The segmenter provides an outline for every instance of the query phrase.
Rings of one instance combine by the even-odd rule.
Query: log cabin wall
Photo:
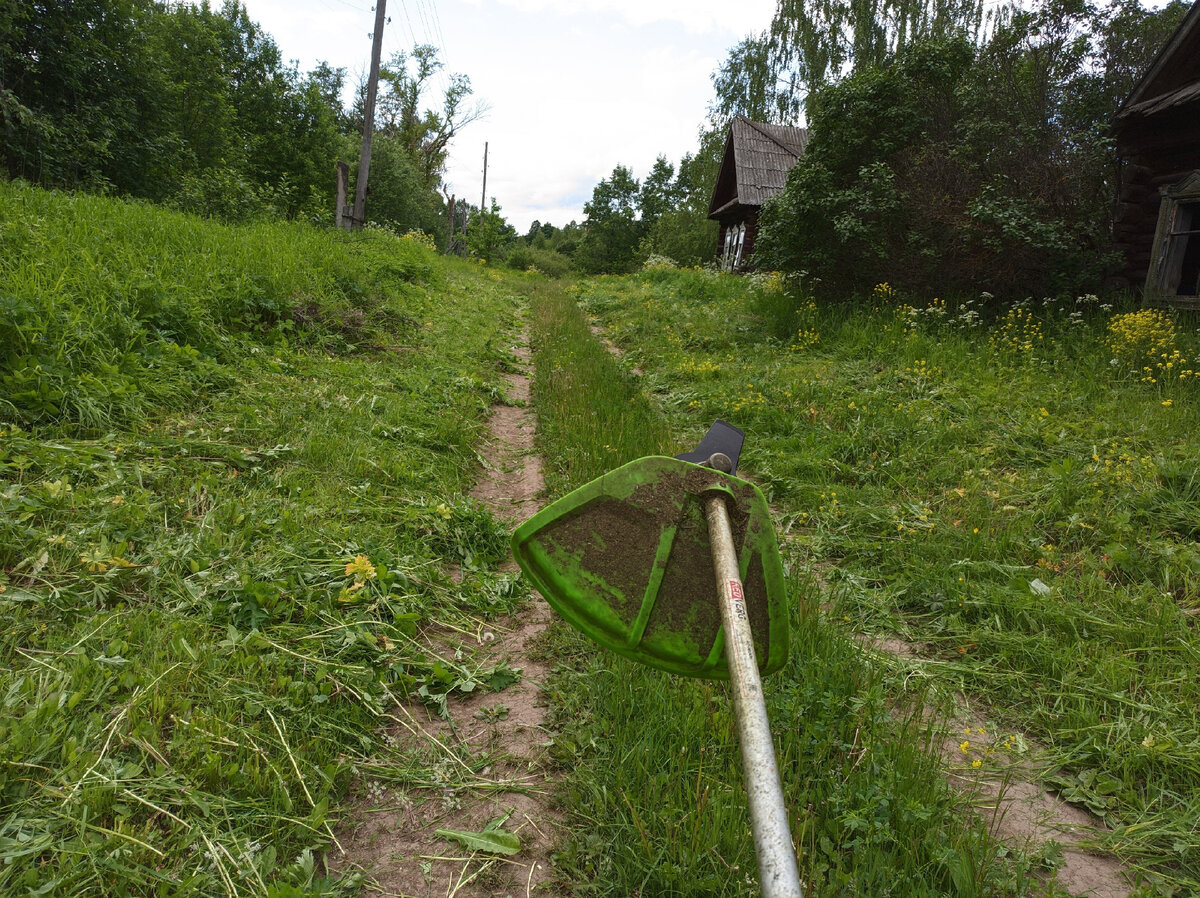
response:
[[[1174,109],[1172,113],[1131,122],[1118,132],[1118,153],[1121,159],[1121,183],[1114,225],[1114,240],[1125,255],[1126,265],[1122,273],[1122,281],[1126,286],[1141,287],[1145,281],[1152,254],[1163,189],[1177,184],[1200,167],[1200,102]]]
[[[1141,288],[1145,283],[1156,248],[1156,233],[1165,190],[1181,183],[1200,168],[1200,0],[1196,1],[1124,103],[1114,122],[1117,152],[1120,161],[1118,202],[1114,212],[1114,240],[1127,262],[1120,278],[1125,286]]]

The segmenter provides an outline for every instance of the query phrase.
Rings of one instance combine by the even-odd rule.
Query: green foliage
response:
[[[791,171],[785,191],[765,208],[755,257],[761,267],[815,273],[829,291],[866,290],[876,283],[924,284],[930,277],[953,278],[957,271],[946,272],[943,261],[957,241],[953,218],[948,215],[922,215],[919,206],[936,202],[932,184],[910,180],[939,148],[931,145],[943,126],[958,119],[955,88],[974,58],[969,44],[961,40],[943,44],[923,44],[910,47],[893,65],[863,72],[828,87],[814,102],[812,136],[804,156]]]
[[[367,222],[383,225],[399,233],[418,230],[444,241],[447,230],[444,220],[444,205],[435,192],[426,185],[409,152],[400,140],[379,134],[373,138],[369,182],[370,187],[366,205]],[[344,139],[343,151],[349,159],[357,155],[361,136],[355,136]],[[350,189],[353,192],[358,172],[353,168]]]
[[[548,277],[559,278],[567,276],[574,270],[571,259],[567,256],[554,250],[520,244],[511,248],[504,262],[508,267],[524,271],[535,270]]]
[[[643,231],[643,224],[638,218],[639,185],[629,169],[622,165],[617,165],[609,178],[601,180],[593,190],[592,199],[583,207],[586,215],[583,238],[574,256],[576,263],[583,272],[591,274],[627,272],[634,267],[636,250]]]
[[[766,208],[756,254],[762,266],[804,271],[821,279],[826,296],[862,295],[880,281],[915,291],[969,294],[983,286],[1001,297],[1016,298],[1033,293],[1075,294],[1096,290],[1117,261],[1110,239],[1110,218],[1115,187],[1108,124],[1129,75],[1119,67],[1142,50],[1132,38],[1119,45],[1097,39],[1111,28],[1128,35],[1130,16],[1148,28],[1141,16],[1121,8],[1100,12],[1084,4],[1051,0],[1028,12],[1014,12],[977,51],[966,39],[911,44],[885,63],[864,69],[824,89],[810,101],[812,140],[781,196]]]
[[[5,6],[0,34],[0,97],[7,175],[52,187],[103,189],[167,204],[181,210],[237,222],[270,215],[324,222],[332,220],[333,161],[358,157],[362,118],[341,108],[344,73],[323,62],[307,77],[283,63],[277,44],[254,23],[240,2],[160,4],[144,0],[93,0],[65,5],[22,0]],[[452,74],[439,111],[422,108],[429,82],[442,66],[433,47],[417,46],[411,55],[397,54],[383,70],[377,134],[373,152],[368,220],[402,231],[420,229],[441,239],[448,229],[438,187],[452,138],[484,110],[467,105],[472,89],[465,75]]]
[[[706,210],[680,208],[663,213],[649,228],[646,235],[639,244],[638,256],[644,259],[653,254],[667,257],[682,265],[699,265],[713,260],[718,233],[718,226],[716,222],[708,220]]]
[[[34,381],[61,390],[59,413],[39,410],[6,379],[0,387],[0,640],[0,893],[58,896],[175,894],[312,896],[357,894],[360,876],[325,877],[321,859],[358,783],[413,792],[478,786],[476,771],[464,764],[434,777],[425,751],[388,740],[388,712],[410,692],[439,709],[449,693],[505,688],[514,673],[480,661],[470,650],[439,652],[417,636],[427,628],[467,628],[514,608],[525,595],[518,582],[493,566],[506,552],[507,530],[465,494],[474,480],[477,441],[512,360],[506,348],[519,324],[513,290],[463,261],[441,262],[423,242],[369,229],[353,237],[282,224],[227,228],[143,206],[8,185],[2,188],[0,367],[9,377],[24,355],[60,365]],[[445,571],[454,563],[465,573],[458,584]]]
[[[678,203],[674,166],[664,157],[660,155],[651,170],[643,180],[638,191],[638,206],[640,213],[640,219],[644,227],[650,228],[661,216],[676,207]]]
[[[158,116],[157,90],[161,85],[150,64],[151,54],[145,33],[156,13],[149,0],[90,0],[68,4],[35,0],[6,3],[0,14],[0,105],[3,111],[5,164],[10,178],[23,177],[49,184],[91,187],[115,186],[127,190],[134,188],[141,168],[151,161],[156,148],[139,127],[144,116],[153,122]]]
[[[1011,298],[1048,292],[1074,294],[1096,289],[1119,261],[1110,240],[1116,185],[1109,124],[1116,109],[1183,12],[1180,2],[1151,14],[1129,0],[1100,7],[1081,0],[1043,0],[1031,9],[1006,8],[984,15],[975,2],[944,4],[781,4],[770,32],[735,49],[717,77],[713,121],[720,124],[737,112],[774,120],[794,120],[805,106],[812,138],[783,195],[766,208],[755,257],[761,267],[803,271],[821,280],[826,296],[862,295],[880,281],[920,291],[977,292],[982,271],[990,291]]]
[[[822,750],[812,731],[837,732],[813,704],[792,705],[795,691],[827,689],[825,668],[841,664],[837,648],[811,648],[825,628],[906,640],[918,659],[890,659],[854,692],[869,704],[880,687],[902,708],[917,680],[966,698],[984,716],[994,752],[969,755],[986,771],[1006,755],[1030,768],[1025,741],[1039,743],[1046,785],[1104,819],[1097,846],[1126,863],[1146,894],[1187,896],[1200,890],[1200,694],[1193,668],[1200,646],[1195,621],[1200,605],[1200,554],[1195,550],[1200,499],[1194,468],[1200,401],[1197,380],[1200,341],[1182,316],[1129,308],[1089,296],[1021,302],[990,311],[991,297],[954,303],[877,284],[869,306],[820,300],[768,277],[742,278],[660,269],[586,286],[581,298],[622,350],[622,365],[637,366],[675,432],[698,434],[716,416],[748,431],[742,467],[769,493],[793,576],[817,580],[802,601],[823,605],[798,627],[803,669],[765,685],[804,725],[797,740],[801,752]],[[636,725],[609,724],[608,709],[580,699],[578,757],[612,748],[620,781],[656,851],[675,859],[667,836],[692,806],[653,779],[662,757],[720,742],[670,718],[652,686],[623,673],[613,678],[594,672],[584,681],[671,728],[640,737],[650,752],[643,775],[626,745]],[[828,823],[819,800],[811,817],[818,837],[806,850],[827,866],[815,894],[845,893],[834,856],[858,837],[855,870],[907,869],[872,832],[872,811],[884,802],[878,781],[858,779],[863,766],[886,753],[873,747],[853,773],[813,762],[854,795]],[[960,894],[958,878],[973,868],[994,892],[1022,891],[1020,863],[1007,880],[1005,863],[968,838],[950,872],[931,862],[922,873],[934,893]],[[610,824],[604,794],[584,780],[578,800],[612,829],[617,844],[641,844],[631,811]],[[585,843],[586,872],[615,868],[653,876],[646,852],[620,856]],[[919,807],[941,820],[936,787],[887,794],[887,808]],[[856,835],[829,831],[853,819]],[[790,752],[791,734],[782,733],[780,755]],[[922,893],[910,880],[897,894]],[[878,746],[869,724],[860,737]],[[883,883],[860,892],[887,894]]]
[[[377,101],[376,130],[391,140],[398,141],[423,180],[424,186],[431,189],[439,185],[446,162],[450,142],[461,128],[480,117],[486,109],[479,107],[468,107],[464,104],[473,92],[468,77],[457,73],[449,75],[441,111],[421,109],[422,95],[430,79],[442,69],[443,65],[437,57],[437,49],[430,45],[416,45],[410,55],[399,51],[379,72],[383,89]]]
[[[336,150],[336,117],[317,85],[283,64],[276,43],[250,20],[243,6],[230,0],[216,10],[208,5],[160,4],[136,0],[96,0],[67,4],[22,0],[7,6],[0,56],[0,88],[8,176],[56,187],[102,189],[171,203],[183,209],[239,220],[258,214],[310,217],[328,205],[330,161]]]
[[[921,721],[922,692],[897,694],[897,684],[871,666],[833,618],[818,611],[816,587],[794,572],[792,586],[795,642],[789,667],[765,684],[787,802],[800,851],[806,895],[1019,895],[1027,879],[1022,864],[1000,859],[977,818],[960,807],[937,765],[937,729]],[[607,656],[561,626],[547,649],[561,666],[551,685],[556,724],[562,729],[553,749],[567,770],[565,808],[572,826],[558,861],[580,895],[672,894],[676,895],[759,894],[728,686],[672,677]],[[744,306],[748,280],[711,271],[656,268],[634,278],[586,281],[573,291],[588,311],[599,316],[630,353],[616,359],[593,338],[583,317],[565,295],[548,292],[534,299],[532,324],[538,353],[534,395],[540,412],[539,435],[550,491],[557,495],[636,457],[690,449],[714,415],[745,422],[751,415],[737,404],[771,382],[731,385],[725,369],[765,372],[771,352]],[[706,397],[702,413],[678,414],[687,396]],[[763,434],[750,431],[756,457],[769,458]],[[634,357],[651,363],[654,374],[634,374]],[[736,347],[748,356],[736,364],[725,352]],[[757,479],[767,471],[766,464],[749,468]],[[791,422],[792,414],[780,403],[779,418]],[[639,384],[655,391],[649,406]],[[778,292],[778,286],[765,283],[753,289]]]
[[[383,293],[430,274],[429,252],[414,243],[372,233],[352,247],[342,235],[296,226],[215,226],[177,213],[82,195],[60,195],[12,182],[0,186],[0,240],[5,248],[0,257],[0,391],[11,420],[24,424],[69,422],[97,429],[138,421],[154,410],[179,409],[207,401],[228,385],[229,368],[260,339],[345,352],[354,344],[380,340],[375,331],[403,320],[390,310]],[[354,263],[355,255],[376,244],[392,256],[386,265],[368,269]],[[182,266],[179,257],[205,258],[204,264]]]
[[[515,232],[501,214],[501,208],[492,197],[490,209],[485,212],[474,211],[467,224],[465,240],[466,246],[474,256],[484,261],[497,260],[513,239]]]
[[[1009,12],[1007,6],[988,11],[980,0],[918,0],[851,2],[847,0],[820,0],[816,2],[786,1],[779,3],[769,28],[760,35],[752,35],[732,49],[713,77],[716,97],[711,109],[711,120],[720,130],[739,113],[753,120],[790,123],[798,121],[812,97],[829,82],[876,67],[914,43],[962,38],[978,44]]]

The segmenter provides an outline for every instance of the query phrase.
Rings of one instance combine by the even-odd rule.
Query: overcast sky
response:
[[[448,191],[479,204],[484,142],[489,144],[487,194],[496,198],[509,222],[524,233],[533,219],[560,225],[584,219],[582,209],[596,183],[620,162],[641,179],[661,153],[674,162],[698,146],[697,136],[712,96],[711,75],[737,41],[768,26],[775,0],[423,0],[388,0],[383,57],[423,42],[438,46],[448,71],[469,75],[477,99],[491,107],[486,117],[463,130],[454,141],[447,174]],[[320,59],[347,70],[351,84],[368,69],[374,16],[372,0],[243,0],[252,18],[274,37],[284,56],[308,72]],[[427,99],[439,107],[442,79]]]

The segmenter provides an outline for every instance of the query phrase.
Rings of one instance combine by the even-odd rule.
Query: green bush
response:
[[[505,263],[508,267],[523,271],[534,269],[551,278],[561,278],[573,272],[573,266],[569,257],[556,251],[518,244],[509,253]]]
[[[755,256],[760,266],[816,274],[826,296],[866,295],[879,282],[926,295],[969,294],[985,289],[1000,297],[1094,292],[1115,264],[1109,234],[1111,151],[1105,135],[1110,108],[1086,99],[1105,90],[1090,71],[1095,60],[1072,36],[1083,15],[1045,7],[1034,13],[1015,15],[982,50],[963,37],[914,43],[883,64],[864,69],[819,91],[810,103],[811,138],[806,153],[790,174],[785,191],[765,207]]]

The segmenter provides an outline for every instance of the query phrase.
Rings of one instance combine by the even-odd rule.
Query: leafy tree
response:
[[[147,0],[80,0],[68,4],[49,0],[10,0],[0,6],[0,112],[3,116],[4,162],[9,178],[23,178],[51,186],[136,190],[141,165],[155,153],[152,131],[156,119],[158,79],[146,46],[145,31],[155,7]]]
[[[270,212],[295,215],[332,192],[328,170],[336,139],[336,118],[318,91],[282,62],[277,45],[250,18],[241,4],[228,0],[221,6],[155,3],[150,0],[82,0],[70,3],[15,0],[0,6],[0,110],[3,114],[5,168],[9,174],[49,186],[105,189],[171,203],[200,212],[235,217]]]
[[[791,123],[799,120],[809,95],[820,87],[847,74],[877,66],[914,41],[964,36],[976,43],[985,39],[990,29],[1004,14],[1007,7],[999,7],[999,13],[986,14],[984,0],[780,0],[770,27],[762,34],[750,36],[734,48],[713,77],[717,95],[710,114],[715,125],[724,127],[736,114],[770,122]]]
[[[320,61],[307,77],[308,84],[313,87],[332,114],[338,132],[342,134],[361,133],[361,119],[356,123],[350,113],[343,105],[342,96],[346,81],[346,68],[334,68],[325,61]]]
[[[448,226],[444,217],[448,212],[438,195],[426,188],[422,174],[418,171],[402,144],[395,140],[376,138],[372,150],[366,217],[369,222],[386,225],[400,233],[417,230],[430,234],[440,243],[444,243]],[[348,137],[344,146],[344,156],[357,155],[360,137]],[[356,172],[352,166],[351,191],[353,191]]]
[[[477,257],[486,261],[495,260],[502,254],[502,250],[510,244],[515,236],[515,231],[501,214],[501,208],[492,197],[489,210],[485,211],[475,210],[469,220],[465,239],[468,249]]]
[[[616,273],[632,270],[635,263],[635,253],[644,228],[638,218],[639,184],[627,167],[617,164],[609,178],[601,180],[593,190],[592,199],[583,207],[586,215],[583,238],[575,254],[575,261],[585,273]]]
[[[981,48],[964,36],[911,43],[893,57],[824,87],[809,100],[811,139],[784,192],[764,209],[756,256],[762,265],[814,273],[831,295],[843,297],[882,281],[927,294],[984,289],[1001,296],[1096,290],[1115,259],[1109,240],[1115,168],[1108,128],[1117,103],[1150,57],[1140,36],[1152,21],[1130,7],[1096,8],[1081,0],[1044,0],[1037,8],[1012,13]]]
[[[652,254],[666,256],[683,265],[696,265],[713,261],[719,226],[706,217],[723,151],[725,136],[722,131],[711,129],[702,135],[700,149],[694,154],[687,154],[681,159],[675,179],[670,188],[671,206],[649,224],[639,246],[638,257],[645,258]]]
[[[398,140],[422,176],[426,187],[435,188],[440,184],[451,140],[461,129],[486,114],[486,107],[480,105],[468,106],[467,101],[472,94],[470,79],[464,74],[451,74],[442,101],[442,110],[421,109],[424,92],[432,77],[444,67],[437,57],[437,49],[429,45],[417,45],[410,54],[399,52],[379,71],[382,90],[377,107],[377,129],[388,138]]]
[[[646,228],[651,227],[663,214],[676,208],[678,199],[674,180],[675,168],[665,157],[660,155],[642,183],[638,195],[638,207],[641,221]]]

